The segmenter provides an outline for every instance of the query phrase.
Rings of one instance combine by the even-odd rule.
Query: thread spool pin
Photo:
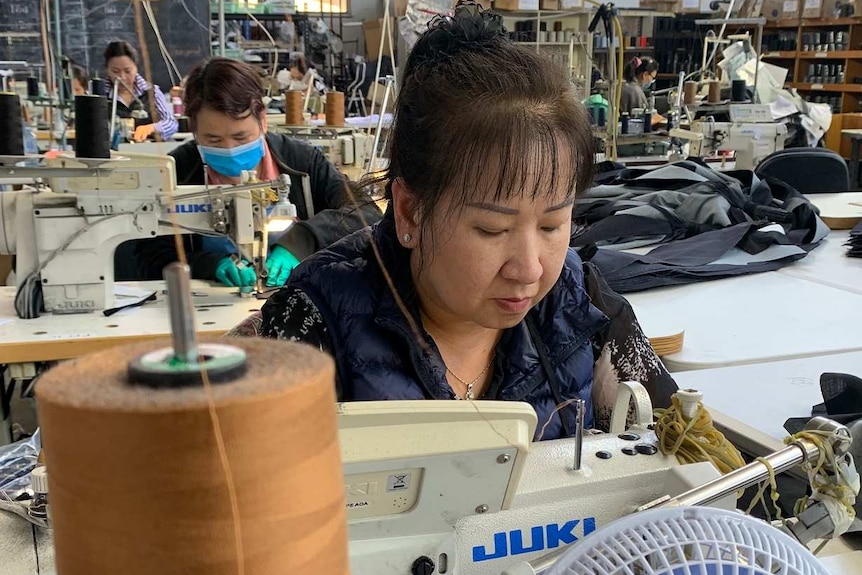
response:
[[[128,366],[128,378],[131,383],[158,388],[179,387],[202,384],[205,376],[212,384],[233,381],[246,373],[246,354],[241,348],[223,344],[196,344],[194,310],[191,293],[189,265],[175,262],[166,267],[163,273],[167,284],[173,347],[160,349],[137,357]]]
[[[176,360],[191,363],[198,361],[198,353],[194,325],[194,320],[190,281],[190,269],[188,265],[175,262],[168,265],[163,272],[167,287],[174,354]]]
[[[691,420],[697,415],[699,403],[703,400],[703,394],[697,390],[693,389],[677,390],[676,395],[680,402],[681,410],[683,417],[687,420]]]
[[[581,469],[582,463],[583,441],[583,430],[585,410],[585,401],[582,399],[576,399],[573,403],[576,410],[576,424],[573,465],[573,470],[577,471]]]

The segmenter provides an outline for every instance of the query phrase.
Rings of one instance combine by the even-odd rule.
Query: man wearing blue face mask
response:
[[[196,139],[173,150],[170,154],[175,158],[178,185],[223,184],[239,184],[242,171],[255,171],[259,180],[271,180],[284,173],[291,178],[290,199],[297,209],[298,220],[279,237],[270,236],[270,251],[266,261],[267,287],[283,286],[292,270],[304,258],[368,224],[376,223],[381,217],[380,211],[370,198],[360,193],[354,195],[356,204],[346,191],[344,178],[319,150],[302,142],[278,134],[267,134],[263,87],[258,73],[246,64],[225,58],[214,58],[195,68],[189,75],[185,85],[185,109]],[[229,240],[185,235],[184,240],[193,277],[217,281],[230,286],[253,286],[257,279],[252,265],[240,259]],[[135,251],[137,277],[120,279],[160,279],[163,267],[177,258],[174,240],[170,236],[138,241]]]

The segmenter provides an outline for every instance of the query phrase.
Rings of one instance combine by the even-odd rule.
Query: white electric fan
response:
[[[787,534],[763,521],[740,513],[707,507],[676,507],[650,510],[623,517],[575,544],[554,564],[547,575],[830,575],[807,548]]]

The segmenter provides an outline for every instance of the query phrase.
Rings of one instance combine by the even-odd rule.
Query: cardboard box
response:
[[[832,19],[836,18],[836,7],[840,7],[841,0],[799,0],[803,2],[802,9],[802,17],[813,19]]]
[[[784,0],[782,6],[781,19],[794,19],[798,18],[801,10],[800,0]]]
[[[701,13],[701,0],[681,0],[680,13]]]
[[[764,0],[761,9],[760,16],[762,16],[768,21],[777,21],[781,19],[784,0]]]
[[[681,0],[641,0],[640,4],[641,8],[658,12],[680,13],[682,6]]]
[[[802,7],[801,16],[804,18],[820,18],[825,2],[822,0],[802,0]]]
[[[755,18],[760,17],[764,1],[762,0],[745,0],[739,12],[739,17],[744,18]]]
[[[540,9],[540,0],[496,0],[494,9],[506,11],[531,10],[536,10]]]
[[[376,20],[365,21],[362,25],[365,42],[366,52],[366,57],[369,62],[376,62],[381,43],[384,19],[381,18]],[[398,38],[399,33],[395,19],[391,17],[391,28],[392,32],[391,37],[394,39]],[[389,55],[391,51],[387,36],[384,40],[383,52],[384,56]]]
[[[560,4],[559,0],[540,0],[540,9],[545,10],[560,10]]]

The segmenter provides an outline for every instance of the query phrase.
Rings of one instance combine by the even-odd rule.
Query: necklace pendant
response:
[[[467,387],[467,389],[464,398],[466,400],[475,400],[475,396],[473,392],[473,383],[470,383]]]

